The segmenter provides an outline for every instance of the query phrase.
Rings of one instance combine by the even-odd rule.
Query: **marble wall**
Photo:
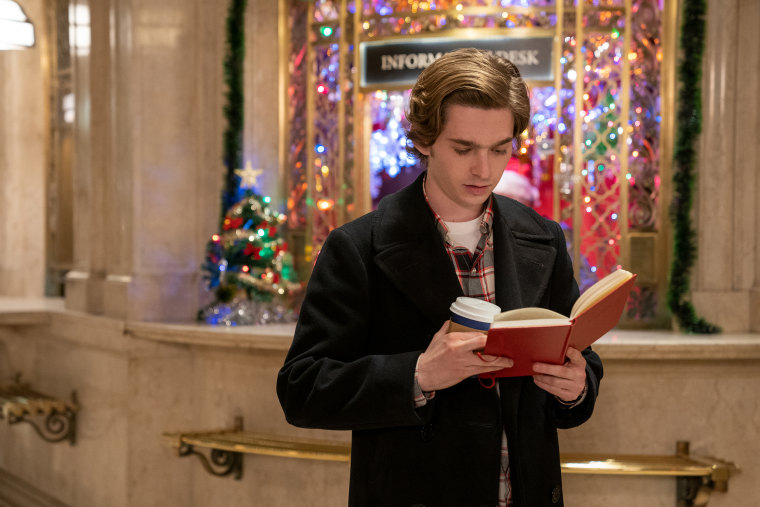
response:
[[[756,394],[760,388],[760,362],[740,359],[714,360],[708,357],[695,360],[610,360],[602,353],[605,366],[605,373],[595,414],[589,422],[581,427],[559,433],[561,449],[568,452],[604,452],[612,449],[615,453],[674,455],[676,440],[690,441],[692,455],[713,456],[736,463],[744,471],[730,480],[728,493],[713,493],[709,505],[717,507],[751,506],[760,503],[760,495],[754,485],[760,476],[760,456],[757,452],[760,439],[760,401]],[[675,503],[675,480],[671,478],[582,476],[565,476],[566,505],[570,506],[603,507],[614,505],[629,507],[672,507]]]
[[[232,427],[235,416],[243,416],[245,428],[279,434],[301,434],[346,440],[349,435],[297,430],[288,426],[277,401],[273,383],[290,337],[276,336],[277,348],[249,346],[250,337],[243,334],[230,346],[191,346],[180,342],[186,331],[169,332],[170,340],[156,340],[152,334],[131,328],[123,321],[68,312],[54,315],[51,322],[38,325],[0,326],[0,377],[4,383],[18,370],[38,390],[64,398],[76,389],[81,406],[76,445],[44,443],[28,425],[0,426],[0,468],[71,507],[170,505],[192,506],[257,505],[340,505],[346,502],[347,466],[343,463],[325,463],[257,456],[245,457],[243,479],[217,478],[205,473],[196,457],[178,458],[176,449],[165,444],[163,432],[208,430]],[[212,335],[206,343],[216,341]]]
[[[0,468],[67,505],[78,507],[165,505],[188,507],[242,505],[333,507],[346,504],[349,466],[340,463],[245,455],[242,480],[214,477],[205,472],[195,457],[181,457],[162,439],[162,433],[232,428],[235,416],[243,416],[245,429],[273,434],[348,441],[349,433],[297,429],[286,424],[275,393],[275,378],[289,344],[291,328],[229,330],[131,322],[70,312],[55,312],[34,322],[9,320],[0,300],[0,379],[5,379],[18,370],[39,390],[64,398],[75,388],[81,404],[76,445],[44,443],[27,425],[0,426]],[[760,398],[760,346],[755,336],[679,341],[678,336],[628,333],[605,338],[597,349],[605,362],[605,375],[594,418],[579,428],[559,433],[562,451],[627,454],[673,454],[677,440],[689,440],[694,455],[710,455],[736,462],[743,472],[730,480],[728,493],[714,493],[709,505],[720,507],[751,507],[760,503],[756,485],[760,480]],[[652,477],[610,477],[567,475],[564,479],[567,506],[672,507],[675,503],[675,479]]]

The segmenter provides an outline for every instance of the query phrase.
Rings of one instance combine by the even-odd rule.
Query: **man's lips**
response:
[[[488,192],[490,191],[490,186],[488,185],[482,185],[464,184],[465,188],[469,191],[473,193],[477,193],[478,194]]]

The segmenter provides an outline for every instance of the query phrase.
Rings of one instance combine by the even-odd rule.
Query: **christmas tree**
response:
[[[214,291],[217,301],[200,312],[199,318],[209,323],[221,323],[229,325],[289,321],[293,299],[301,290],[292,263],[292,258],[281,229],[287,217],[272,210],[270,198],[261,196],[249,190],[244,198],[232,206],[224,216],[221,232],[213,235],[207,245],[205,261],[202,266],[209,288]]]

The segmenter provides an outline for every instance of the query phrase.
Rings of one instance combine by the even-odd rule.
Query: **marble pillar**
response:
[[[78,194],[74,212],[75,268],[67,277],[66,298],[67,308],[114,317],[141,320],[192,320],[201,300],[199,266],[205,242],[216,227],[219,192],[222,179],[221,160],[222,62],[227,1],[175,0],[165,2],[114,0],[103,2],[79,0],[77,6],[91,21],[91,47],[75,49],[75,77],[77,98],[75,184]]]
[[[280,94],[279,75],[279,57],[278,2],[274,0],[264,1],[249,1],[246,16],[246,47],[244,87],[245,101],[244,161],[250,161],[253,167],[262,169],[257,190],[263,194],[272,197],[272,203],[276,208],[283,207],[285,200],[285,173],[281,171],[279,156],[279,122],[278,122]]]
[[[45,200],[45,176],[48,162],[49,116],[46,45],[42,36],[46,29],[45,4],[42,0],[26,0],[19,3],[34,26],[37,39],[35,48],[0,52],[0,295],[39,297],[44,294],[45,267],[45,231],[46,223]]]
[[[693,300],[699,314],[722,327],[727,332],[759,330],[760,286],[760,205],[757,197],[760,187],[758,172],[758,144],[755,138],[760,124],[757,93],[760,71],[760,33],[756,28],[760,20],[760,4],[750,0],[732,0],[724,2],[708,1],[707,30],[703,74],[703,130],[698,151],[698,161],[695,223],[698,230],[698,257],[693,278]]]

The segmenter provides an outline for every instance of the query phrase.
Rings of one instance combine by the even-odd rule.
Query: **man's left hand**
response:
[[[534,381],[537,386],[565,401],[570,402],[576,400],[582,393],[586,383],[586,361],[581,352],[569,346],[567,350],[567,360],[564,365],[554,365],[546,363],[534,363],[533,368],[537,374],[533,376]]]

